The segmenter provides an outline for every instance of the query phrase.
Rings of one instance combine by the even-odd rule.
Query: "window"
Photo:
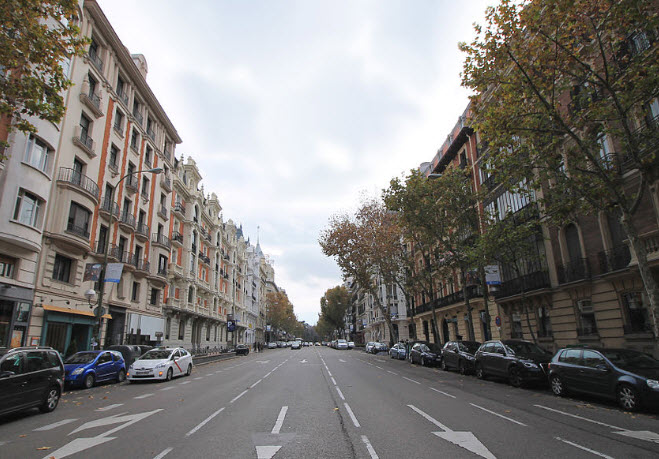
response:
[[[192,286],[190,286],[188,292],[188,303],[192,303],[193,302],[194,290]]]
[[[92,125],[91,121],[88,117],[81,113],[80,126],[81,130],[80,135],[80,140],[87,145],[89,137],[91,133],[91,125]]]
[[[34,227],[38,227],[40,223],[40,213],[43,201],[35,195],[27,191],[20,189],[17,197],[13,219],[20,223]]]
[[[159,258],[158,273],[161,274],[167,274],[168,257],[160,254]]]
[[[136,302],[140,301],[139,300],[140,284],[137,282],[133,282],[132,286],[131,301]]]
[[[97,86],[98,84],[96,80],[91,74],[92,73],[88,73],[89,88],[89,92],[88,94],[89,98],[93,100],[96,94]]]
[[[56,254],[54,262],[52,279],[62,282],[70,283],[70,277],[72,269],[73,264],[73,260],[60,254]]]
[[[538,319],[538,337],[550,337],[552,333],[551,320],[550,322],[549,311],[546,306],[542,306],[537,309]]]
[[[2,256],[0,256],[0,277],[13,278],[15,270],[16,263],[16,259],[11,258]]]
[[[572,263],[578,262],[582,257],[581,246],[579,238],[579,234],[576,225],[570,223],[565,229],[565,236],[566,244],[569,260]]]
[[[109,166],[114,169],[118,169],[118,163],[119,149],[113,144],[110,149],[109,162]]]
[[[146,165],[150,168],[151,168],[152,162],[152,148],[149,146],[147,146],[145,150],[145,154],[144,161]]]
[[[132,149],[136,150],[138,149],[138,145],[139,137],[137,131],[134,129],[133,129],[131,134],[131,138],[130,145]]]
[[[126,104],[128,100],[127,91],[127,86],[121,76],[118,76],[117,81],[117,93],[122,100],[123,100]]]
[[[142,197],[148,199],[149,195],[149,183],[150,183],[149,179],[145,176],[143,176],[142,179],[142,186],[141,193]]]
[[[565,363],[573,365],[580,365],[581,353],[583,351],[576,349],[569,349],[564,351],[559,358],[560,363]]]
[[[519,339],[523,338],[523,331],[521,317],[518,313],[513,313],[511,317],[512,330],[511,331],[511,338],[515,339]]]
[[[150,300],[150,304],[154,306],[158,305],[160,290],[155,288],[152,288],[151,291]]]
[[[657,98],[646,104],[645,109],[645,119],[646,123],[649,128],[656,128],[659,122],[659,99]]]
[[[632,55],[637,55],[650,48],[650,42],[647,35],[645,31],[639,31],[634,33],[629,37],[628,42],[630,49]]]
[[[178,338],[179,340],[183,340],[185,336],[185,319],[180,319],[179,326],[178,334]]]
[[[125,115],[118,109],[117,108],[115,118],[114,129],[120,133],[122,136],[123,134],[123,126]]]
[[[608,138],[604,133],[598,137],[597,142],[599,145],[599,155],[598,160],[601,166],[606,169],[610,169],[614,164],[614,154],[611,149],[609,143]]]
[[[579,317],[579,324],[578,335],[582,336],[585,335],[590,335],[597,334],[597,325],[593,306],[591,300],[577,300],[577,306]]]
[[[626,292],[621,295],[623,309],[626,321],[625,328],[625,333],[641,333],[651,331],[651,324],[648,315],[648,310],[644,305],[645,296],[639,291],[635,292]]]
[[[167,317],[166,321],[165,330],[165,338],[167,341],[170,337],[171,329],[171,317]]]
[[[99,231],[98,243],[97,248],[97,253],[104,253],[108,235],[108,227],[103,225],[101,225]]]
[[[74,233],[74,234],[88,238],[89,236],[89,224],[91,212],[77,203],[75,202],[71,202],[67,228],[67,231]]]
[[[25,154],[25,162],[30,165],[46,173],[49,173],[50,159],[52,152],[44,142],[32,135],[29,136],[29,137]]]
[[[588,350],[584,350],[582,358],[583,360],[583,365],[587,367],[593,368],[597,368],[597,367],[602,365],[606,366],[606,363],[603,357],[598,353],[594,351]]]

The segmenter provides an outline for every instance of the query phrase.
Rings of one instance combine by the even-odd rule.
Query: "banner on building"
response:
[[[485,272],[486,276],[486,285],[501,285],[501,280],[499,268],[499,265],[489,265],[484,267]]]
[[[105,282],[109,282],[118,283],[120,282],[123,268],[123,263],[108,263],[106,269],[105,278]]]
[[[95,282],[99,281],[102,268],[102,263],[87,263],[85,266],[84,276],[83,277],[83,281],[91,281]]]

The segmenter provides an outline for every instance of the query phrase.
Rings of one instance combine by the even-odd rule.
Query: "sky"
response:
[[[147,81],[183,140],[175,154],[194,158],[201,172],[205,192],[218,194],[224,219],[243,225],[244,234],[255,244],[258,236],[262,249],[274,263],[276,284],[287,292],[299,319],[315,325],[324,291],[342,283],[341,273],[334,261],[324,256],[317,241],[332,215],[355,211],[364,196],[377,197],[393,177],[398,177],[433,157],[468,104],[468,92],[459,84],[464,56],[458,49],[458,42],[473,40],[473,23],[482,23],[486,6],[494,0],[373,0],[296,0],[190,0],[99,0],[99,4],[128,51],[145,55],[149,70]]]

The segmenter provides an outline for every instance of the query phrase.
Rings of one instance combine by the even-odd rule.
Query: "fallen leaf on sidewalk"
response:
[[[28,435],[22,434],[24,435],[19,435],[19,438],[23,438],[27,436]]]
[[[53,447],[47,446],[43,446],[45,447],[39,447],[35,449],[42,451],[40,450],[48,450],[52,448]]]
[[[104,400],[108,399],[108,397],[106,396],[104,396],[103,399]]]

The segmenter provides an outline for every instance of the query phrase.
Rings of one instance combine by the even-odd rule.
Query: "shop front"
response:
[[[33,294],[33,290],[6,284],[0,284],[0,347],[6,347],[11,348],[30,345],[27,335],[27,331],[31,313]]]
[[[96,319],[92,311],[82,310],[72,308],[43,304],[44,320],[41,338],[41,345],[50,346],[57,350],[66,357],[79,351],[92,350],[93,332]],[[102,318],[109,319],[113,317],[109,314],[105,314]]]
[[[106,333],[105,335],[104,348],[111,345],[117,345],[124,344],[124,336],[126,324],[126,310],[127,309],[110,305],[109,310],[112,319],[108,320]]]

